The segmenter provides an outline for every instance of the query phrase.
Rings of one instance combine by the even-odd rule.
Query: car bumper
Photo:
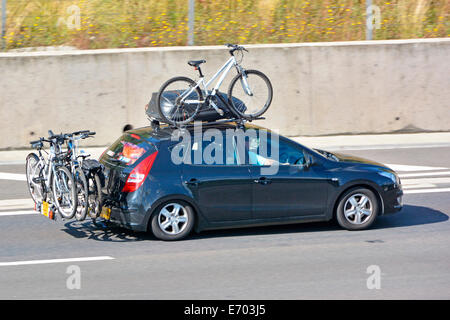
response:
[[[385,193],[383,197],[384,208],[383,213],[384,214],[390,214],[398,212],[403,208],[403,191],[401,187],[402,186],[398,186],[394,188],[389,188]]]
[[[137,210],[131,210],[122,208],[118,208],[112,207],[109,222],[134,231],[147,231],[147,227],[143,220],[144,216]]]

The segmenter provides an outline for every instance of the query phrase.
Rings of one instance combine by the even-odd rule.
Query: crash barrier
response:
[[[244,66],[256,66],[271,79],[274,94],[272,103],[263,120],[257,122],[287,136],[403,132],[450,131],[450,106],[449,74],[450,38],[440,39],[426,39],[259,45],[244,45],[249,51]],[[152,93],[158,91],[162,83],[172,76],[185,75],[194,78],[196,74],[186,63],[189,59],[207,59],[206,77],[220,67],[227,49],[222,46],[199,47],[180,47],[96,50],[54,52],[0,53],[0,149],[29,147],[28,142],[47,129],[48,123],[58,132],[75,130],[82,124],[86,127],[95,127],[98,132],[96,139],[85,144],[101,146],[111,144],[128,124],[138,127],[149,125],[143,111]]]

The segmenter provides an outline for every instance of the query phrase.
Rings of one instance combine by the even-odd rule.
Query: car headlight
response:
[[[386,177],[391,180],[394,184],[400,184],[400,180],[397,174],[396,174],[392,172],[383,171],[379,171],[378,174],[380,174],[382,176]]]

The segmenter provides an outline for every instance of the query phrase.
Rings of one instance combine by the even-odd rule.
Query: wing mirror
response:
[[[305,169],[309,169],[313,164],[313,159],[311,155],[307,153],[305,153],[304,156],[304,164],[303,164]]]
[[[306,153],[304,153],[304,156],[298,159],[294,164],[294,165],[298,165],[298,168],[301,169],[307,170],[314,164],[312,156]],[[299,161],[302,160],[301,162]]]

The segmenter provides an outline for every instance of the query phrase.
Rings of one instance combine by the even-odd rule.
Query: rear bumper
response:
[[[144,216],[137,210],[132,210],[112,207],[111,210],[110,222],[125,228],[130,229],[134,231],[143,231],[143,232],[147,231],[147,226],[144,222]]]

